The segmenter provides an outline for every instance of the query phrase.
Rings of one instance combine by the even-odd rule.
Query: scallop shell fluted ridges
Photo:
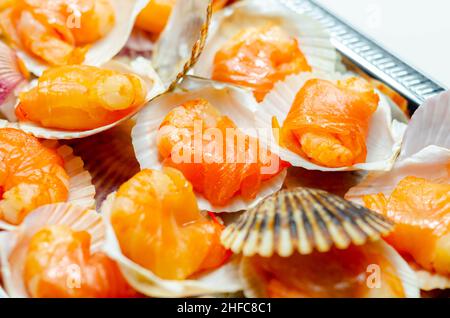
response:
[[[222,237],[222,244],[236,253],[241,253],[245,256],[259,255],[269,257],[275,253],[281,256],[287,257],[297,251],[301,254],[309,254],[316,250],[322,252],[327,252],[334,246],[341,249],[347,248],[350,244],[361,245],[369,241],[375,241],[392,231],[393,224],[382,216],[363,207],[321,190],[301,188],[283,190],[269,197],[256,207],[247,211],[239,219],[224,230]]]

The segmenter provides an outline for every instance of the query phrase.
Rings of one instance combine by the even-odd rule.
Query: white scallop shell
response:
[[[136,156],[142,169],[146,168],[160,170],[162,165],[156,143],[158,130],[162,122],[169,111],[187,101],[198,98],[204,98],[208,101],[223,114],[231,118],[240,129],[255,137],[260,132],[255,130],[253,110],[258,106],[252,92],[225,84],[191,77],[187,77],[180,86],[180,92],[169,93],[154,100],[138,114],[136,126],[132,129],[132,138]],[[281,189],[287,171],[283,171],[273,178],[264,182],[257,197],[252,200],[245,200],[239,195],[234,197],[230,203],[225,206],[214,206],[201,195],[197,193],[197,198],[200,209],[215,212],[235,212],[253,207],[267,196]]]
[[[349,190],[345,196],[349,200],[363,205],[362,199],[364,195],[382,193],[388,198],[393,190],[402,179],[408,176],[414,176],[423,178],[435,183],[450,183],[450,171],[447,169],[450,162],[450,149],[447,149],[435,146],[429,146],[407,158],[397,162],[391,172],[379,173],[371,173],[359,184]],[[425,290],[450,288],[450,277],[449,277],[417,268],[416,272],[419,279],[419,286]]]
[[[380,252],[385,254],[389,260],[396,269],[396,273],[402,282],[406,298],[420,298],[420,291],[418,287],[418,281],[414,272],[398,253],[390,246],[382,240],[380,240],[375,244],[379,244]],[[242,257],[240,270],[244,286],[244,295],[249,298],[265,298],[268,296],[264,293],[265,287],[264,282],[253,267],[246,257]],[[320,271],[320,265],[316,270]]]
[[[410,267],[414,270],[416,275],[418,279],[419,285],[421,290],[429,291],[437,289],[445,290],[446,289],[450,289],[450,276],[440,275],[442,274],[433,273],[425,270],[415,263],[410,261],[409,263]]]
[[[362,204],[362,196],[370,194],[382,193],[389,198],[392,192],[400,181],[407,176],[413,176],[426,179],[431,182],[442,184],[450,184],[450,171],[448,167],[450,160],[450,127],[449,94],[446,92],[430,99],[417,109],[406,131],[400,156],[390,172],[369,173],[362,182],[348,191],[345,197],[350,200]],[[449,287],[449,278],[419,269],[418,274],[420,281],[420,285],[423,289],[428,290],[436,288]]]
[[[363,181],[356,186],[350,189],[345,196],[348,200],[354,201],[359,204],[363,204],[362,197],[365,195],[382,193],[388,198],[393,190],[401,180],[408,176],[413,176],[426,179],[431,182],[438,183],[450,183],[450,175],[447,167],[450,161],[450,149],[447,149],[435,146],[429,146],[417,153],[405,159],[396,162],[393,168],[390,172],[377,172],[369,173]]]
[[[120,247],[110,221],[110,215],[115,196],[114,192],[105,200],[101,211],[104,216],[104,220],[106,229],[106,242],[103,249],[106,254],[118,263],[125,278],[132,287],[138,291],[148,296],[157,297],[188,297],[224,293],[232,293],[242,290],[242,286],[239,274],[239,265],[238,260],[234,259],[221,267],[213,271],[199,276],[198,278],[179,281],[162,279],[149,270],[135,263],[122,254]]]
[[[76,231],[87,231],[91,236],[91,251],[94,252],[99,250],[104,240],[105,234],[101,215],[92,210],[65,203],[60,204],[46,205],[35,210],[27,216],[22,224],[17,228],[9,232],[0,232],[0,246],[1,268],[5,289],[10,297],[23,298],[29,297],[25,285],[23,278],[23,268],[29,243],[33,235],[43,228],[50,225],[65,225]]]
[[[71,131],[59,129],[42,127],[37,124],[30,122],[8,122],[0,119],[0,127],[6,126],[24,131],[33,135],[39,138],[52,139],[73,139],[86,137],[108,130],[133,117],[144,105],[139,108],[139,106],[135,111],[123,118],[111,124],[90,130],[78,131]],[[132,73],[138,75],[147,86],[148,87],[148,91],[146,100],[148,101],[162,93],[166,90],[152,66],[150,61],[144,58],[140,57],[136,59],[124,62],[117,60],[110,61],[102,66],[103,68],[110,69],[126,73]],[[36,81],[32,81],[27,88],[31,86],[36,85]],[[15,120],[15,116],[8,118],[11,121]],[[15,103],[16,107],[18,103],[16,99]]]
[[[279,154],[282,159],[289,162],[294,166],[301,167],[309,170],[332,171],[371,170],[380,170],[385,171],[390,170],[400,150],[401,143],[406,125],[392,119],[391,110],[390,106],[383,95],[379,94],[380,100],[377,110],[372,116],[366,141],[367,149],[367,155],[366,162],[353,165],[349,167],[333,168],[325,167],[311,162],[287,149],[280,147],[275,140],[272,134],[271,136],[270,147],[274,152]],[[335,74],[311,73],[302,73],[304,74],[290,76],[284,81],[276,83],[273,90],[268,94],[262,103],[260,103],[255,115],[257,127],[272,127],[272,118],[276,117],[281,127],[282,126],[291,108],[293,102],[297,93],[309,79],[319,78],[334,81],[345,77],[343,75]]]
[[[189,71],[191,67],[195,65],[204,47],[209,28],[211,16],[211,1],[207,0],[184,0],[182,1],[177,1],[173,9],[170,17],[164,30],[155,44],[152,62],[155,69],[164,83],[165,87],[170,87]]]
[[[117,190],[120,186],[131,178],[140,171],[139,163],[136,161],[131,139],[131,130],[135,123],[131,118],[130,120],[109,130],[99,134],[85,138],[75,140],[70,142],[70,145],[74,150],[83,160],[85,164],[85,169],[91,174],[93,183],[96,188],[96,194],[95,196],[98,209],[109,194]]]
[[[300,49],[305,55],[313,70],[327,72],[335,73],[338,60],[338,56],[334,47],[330,41],[330,36],[319,22],[305,15],[297,13],[287,7],[276,0],[265,0],[263,5],[260,0],[247,0],[240,1],[222,10],[214,15],[212,20],[206,45],[198,63],[194,69],[194,74],[200,76],[211,79],[214,57],[218,50],[237,33],[245,28],[263,25],[270,21],[280,26],[292,36],[298,40]]]
[[[133,28],[136,17],[149,2],[149,0],[110,0],[115,12],[115,24],[112,30],[103,38],[93,43],[86,54],[84,63],[83,64],[95,66],[100,66],[109,61],[119,52],[125,44]],[[47,64],[33,57],[25,51],[19,51],[18,54],[24,62],[28,70],[37,76],[42,75],[43,71],[49,67]]]
[[[95,207],[95,198],[96,190],[92,182],[91,174],[85,170],[83,161],[80,157],[73,155],[73,149],[66,145],[59,145],[58,142],[49,140],[41,143],[48,148],[55,149],[57,153],[61,156],[64,162],[64,169],[69,177],[69,190],[67,203],[73,204],[87,209],[91,209]],[[0,230],[12,230],[16,228],[16,226],[0,220]]]
[[[448,149],[450,149],[450,91],[446,91],[427,100],[416,111],[412,117],[408,128],[405,135],[399,160],[409,157],[428,146],[432,145]]]
[[[0,40],[0,87],[1,85],[0,94],[0,112],[3,112],[4,103],[12,94],[18,85],[25,81],[26,81],[25,76],[21,73],[18,58],[15,51],[2,42]]]
[[[388,198],[399,181],[408,176],[414,176],[424,178],[432,182],[439,183],[450,183],[450,173],[447,167],[450,161],[450,109],[449,92],[445,92],[430,99],[420,106],[412,117],[409,125],[406,130],[399,158],[393,167],[392,171],[388,172],[371,173],[358,185],[349,190],[345,197],[358,203],[362,202],[361,197],[366,194],[383,193]]]

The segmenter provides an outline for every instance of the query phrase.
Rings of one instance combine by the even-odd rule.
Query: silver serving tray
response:
[[[410,111],[413,112],[425,100],[445,90],[443,87],[390,53],[379,45],[357,31],[349,25],[338,18],[314,1],[310,0],[280,0],[288,7],[297,12],[305,14],[320,22],[330,33],[332,43],[341,54],[348,60],[360,69],[369,75],[383,82],[398,92],[409,100]]]

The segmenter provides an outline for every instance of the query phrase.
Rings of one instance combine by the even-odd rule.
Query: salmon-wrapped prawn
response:
[[[2,128],[0,134],[0,218],[12,224],[19,224],[29,212],[40,206],[47,204],[67,201],[69,190],[69,178],[63,166],[63,159],[53,150],[45,147],[35,138],[21,131],[7,128]]]
[[[449,124],[450,114],[448,107],[449,93],[445,92],[427,100],[415,111],[405,133],[400,154],[392,169],[385,172],[377,172],[369,173],[360,183],[349,190],[345,196],[349,199],[379,213],[392,220],[395,224],[394,231],[385,239],[414,266],[419,279],[420,287],[425,290],[450,288],[450,128]]]
[[[285,168],[286,164],[270,151],[262,150],[257,139],[243,134],[236,126],[230,118],[222,115],[207,101],[203,99],[189,101],[171,111],[165,118],[160,127],[157,143],[159,152],[163,159],[163,165],[179,169],[193,185],[195,190],[205,196],[212,204],[221,206],[227,204],[235,195],[240,194],[247,199],[252,199],[257,195],[263,181],[272,178]],[[195,140],[199,133],[201,135],[199,140]],[[180,154],[180,158],[175,157]]]
[[[143,170],[119,188],[111,209],[111,222],[123,254],[133,261],[164,279],[183,280],[205,271],[215,269],[224,263],[228,256],[227,250],[220,245],[220,236],[223,226],[219,223],[202,214],[197,205],[196,198],[191,185],[186,179],[181,172],[171,168],[166,168],[162,171],[150,170]]]
[[[212,75],[213,79],[220,81],[228,82],[248,87],[252,89],[257,100],[262,101],[267,93],[269,92],[277,81],[284,80],[288,75],[311,71],[311,68],[302,52],[296,39],[292,37],[280,27],[269,23],[261,27],[255,27],[243,30],[237,34],[218,51],[215,56]]]
[[[86,45],[90,44],[104,37],[113,27],[115,20],[114,9],[109,0],[75,0],[71,1],[63,0],[17,0],[8,5],[0,14],[1,18],[0,27],[4,36],[14,45],[23,49],[42,60],[51,65],[81,64],[87,49]]]
[[[425,269],[446,275],[450,275],[450,184],[439,184],[428,181],[426,179],[409,176],[400,181],[388,198],[383,193],[363,196],[363,201],[367,207],[381,213],[397,223],[395,231],[387,239],[400,253],[414,257],[415,261]]]
[[[101,252],[90,253],[91,237],[87,231],[75,231],[65,225],[54,225],[45,227],[36,233],[30,240],[24,265],[24,281],[30,297],[43,298],[107,298],[130,297],[138,295],[128,284],[123,277],[116,263]]]
[[[339,81],[335,84],[326,80],[316,79],[308,80],[297,94],[290,111],[281,128],[280,141],[282,146],[320,165],[328,167],[343,167],[365,162],[367,153],[366,138],[371,117],[378,107],[379,97],[367,81],[357,78],[350,78]]]
[[[16,114],[19,120],[26,120],[38,123],[44,127],[71,130],[89,130],[113,123],[128,115],[145,102],[147,91],[146,84],[136,75],[117,71],[82,65],[75,65],[51,68],[45,71],[38,81],[37,86],[19,95],[20,102],[16,110]]]

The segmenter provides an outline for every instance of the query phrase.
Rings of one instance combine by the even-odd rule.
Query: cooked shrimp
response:
[[[131,297],[137,295],[124,279],[116,263],[100,252],[90,253],[90,234],[84,231],[78,232],[64,226],[53,225],[38,231],[31,239],[27,252],[23,274],[28,293],[34,298],[104,298]]]
[[[220,236],[223,226],[203,215],[198,208],[195,196],[191,185],[179,171],[166,167],[163,171],[143,170],[120,187],[116,195],[111,214],[111,222],[124,255],[140,265],[150,270],[158,276],[165,279],[183,280],[203,271],[216,268],[224,263],[227,257],[227,251],[220,245]]]
[[[68,197],[68,176],[63,167],[63,160],[56,152],[43,146],[37,139],[25,133],[15,129],[3,128],[0,133],[0,218],[12,224],[20,224],[26,215],[37,207],[47,204],[66,201]]]
[[[80,66],[65,66],[47,69],[39,79],[37,86],[26,92],[21,93],[19,97],[20,103],[16,110],[17,117],[21,120],[27,120],[38,123],[44,127],[56,128],[70,130],[87,130],[110,124],[126,116],[144,103],[146,94],[146,86],[140,78],[134,75],[90,66],[78,65]]]
[[[309,159],[314,162],[327,167],[342,167],[364,162],[367,155],[366,138],[371,117],[378,107],[379,97],[365,80],[356,78],[349,78],[336,84],[323,80],[316,79],[307,81],[297,94],[290,111],[281,129],[281,144],[290,150]]]
[[[106,35],[112,28],[114,24],[114,9],[108,0],[18,0],[1,12],[2,21],[0,25],[2,32],[10,42],[51,65],[59,65],[78,64],[83,61],[87,48],[82,46],[93,43]]]
[[[291,37],[281,28],[272,24],[268,24],[260,28],[255,27],[244,30],[236,35],[222,48],[215,55],[212,78],[219,81],[229,82],[240,85],[252,88],[258,101],[262,101],[267,93],[271,90],[276,82],[285,79],[288,75],[311,71],[311,68],[299,47],[297,40]]]
[[[446,275],[450,274],[450,184],[438,184],[430,182],[425,179],[413,177],[406,177],[400,181],[390,196],[386,198],[383,194],[367,195],[363,197],[364,202],[367,207],[381,213],[390,218],[396,223],[395,231],[387,239],[399,252],[413,257],[415,261],[425,269]]]

